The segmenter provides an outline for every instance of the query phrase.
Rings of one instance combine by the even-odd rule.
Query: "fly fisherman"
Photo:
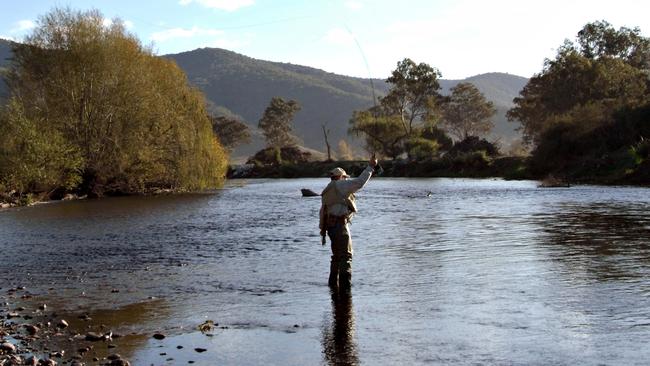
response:
[[[320,230],[323,246],[325,242],[325,235],[330,236],[332,253],[329,279],[328,283],[330,287],[349,290],[351,286],[352,269],[351,265],[353,252],[352,243],[348,225],[352,216],[356,211],[355,197],[354,193],[362,188],[368,182],[378,162],[374,157],[369,162],[369,166],[356,178],[350,179],[343,168],[337,167],[330,172],[331,181],[322,192],[322,203],[320,211]]]

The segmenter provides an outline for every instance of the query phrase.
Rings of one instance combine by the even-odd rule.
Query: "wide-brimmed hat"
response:
[[[345,177],[349,177],[345,171],[345,170],[339,167],[337,167],[330,171],[330,176],[332,177],[341,176]]]

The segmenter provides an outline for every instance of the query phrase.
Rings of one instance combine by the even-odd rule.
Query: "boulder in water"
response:
[[[307,189],[303,188],[302,190],[301,188],[302,196],[305,197],[314,197],[319,196],[321,195],[309,189]]]

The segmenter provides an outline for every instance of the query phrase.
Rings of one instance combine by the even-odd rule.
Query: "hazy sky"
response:
[[[157,54],[177,53],[203,47],[220,47],[260,59],[306,65],[345,75],[364,77],[386,78],[399,60],[408,57],[417,62],[425,62],[439,69],[445,79],[459,79],[487,72],[505,72],[527,77],[541,70],[544,59],[554,57],[556,48],[567,38],[572,39],[585,23],[597,20],[606,20],[615,26],[640,27],[644,36],[650,36],[650,3],[646,0],[546,0],[542,1],[510,0],[459,0],[455,1],[423,0],[170,0],[147,1],[133,0],[57,0],[3,0],[0,16],[0,38],[19,40],[36,24],[39,16],[56,6],[77,9],[98,8],[107,18],[120,17],[144,44],[152,44]]]

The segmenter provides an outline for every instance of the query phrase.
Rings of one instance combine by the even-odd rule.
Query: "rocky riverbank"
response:
[[[155,298],[145,303],[132,304],[123,309],[99,310],[90,313],[84,312],[78,313],[60,312],[41,302],[42,298],[32,294],[24,287],[20,286],[3,290],[0,307],[0,366],[19,365],[48,366],[66,365],[75,366],[91,365],[112,366],[123,366],[133,364],[129,359],[138,350],[143,347],[156,348],[160,363],[175,364],[175,357],[183,358],[183,363],[194,364],[193,356],[202,361],[201,354],[208,351],[208,345],[197,347],[196,337],[191,344],[174,343],[174,336],[161,331],[132,331],[138,328],[138,324],[131,324],[125,329],[124,320],[131,314],[143,313],[143,307],[155,307]],[[207,321],[188,332],[211,337],[216,329],[229,329],[211,321]],[[127,333],[119,333],[128,328]]]
[[[90,198],[99,198],[99,197],[86,194],[72,193],[55,194],[43,192],[35,193],[28,193],[20,194],[14,191],[6,193],[0,193],[0,209],[4,209],[16,207],[29,206],[42,203],[51,202],[63,201],[82,200]],[[160,188],[153,188],[144,192],[136,193],[132,193],[114,192],[105,196],[116,196],[139,195],[147,196],[148,195],[160,195],[180,193],[186,193],[186,190],[179,190]]]
[[[7,290],[3,300],[0,315],[2,319],[0,326],[0,365],[39,365],[48,366],[65,365],[78,366],[89,364],[120,366],[130,365],[130,362],[112,350],[117,348],[113,341],[123,336],[102,325],[95,327],[89,324],[87,327],[70,325],[81,322],[88,322],[92,319],[86,314],[81,314],[75,319],[70,318],[71,314],[61,315],[51,309],[44,303],[38,304],[33,295],[23,287],[15,287]]]

